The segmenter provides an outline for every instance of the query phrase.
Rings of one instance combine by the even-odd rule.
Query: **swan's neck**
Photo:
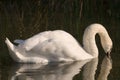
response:
[[[105,50],[105,46],[106,46],[108,42],[106,41],[111,40],[106,30],[102,25],[98,24],[94,24],[89,26],[88,26],[84,33],[83,38],[83,46],[86,51],[87,52],[93,56],[94,57],[98,57],[98,50],[95,40],[95,36],[97,33],[100,37],[102,45],[102,46]]]

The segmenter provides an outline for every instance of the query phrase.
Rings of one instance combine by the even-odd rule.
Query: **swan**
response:
[[[14,42],[19,44],[17,45],[12,44],[8,38],[6,38],[5,43],[7,44],[9,51],[9,53],[13,59],[17,62],[24,63],[42,63],[55,62],[59,62],[76,61],[90,59],[98,57],[98,49],[96,45],[95,39],[95,35],[98,34],[99,34],[101,41],[102,46],[107,55],[109,55],[111,51],[112,45],[112,41],[107,31],[101,24],[96,23],[92,24],[85,29],[83,37],[83,48],[72,35],[62,30],[46,31],[39,33],[36,35],[35,35],[32,37],[25,40],[15,40]]]

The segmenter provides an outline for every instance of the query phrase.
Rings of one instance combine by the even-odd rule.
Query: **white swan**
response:
[[[17,62],[28,63],[42,63],[56,61],[71,61],[82,60],[89,59],[93,58],[98,57],[98,51],[95,40],[95,35],[98,33],[100,36],[101,41],[102,45],[103,48],[106,53],[109,53],[111,51],[112,45],[112,41],[109,36],[105,28],[100,24],[93,24],[89,26],[88,26],[84,33],[83,38],[83,49],[79,44],[76,40],[75,40],[73,36],[66,32],[61,30],[48,31],[42,32],[28,39],[24,40],[16,40],[14,41],[20,44],[17,46],[13,45],[9,40],[7,37],[5,41],[7,45],[10,52],[11,57]]]

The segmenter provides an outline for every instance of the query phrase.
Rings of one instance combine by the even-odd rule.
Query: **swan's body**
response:
[[[17,46],[13,45],[8,39],[6,39],[6,43],[8,46],[10,53],[10,54],[14,60],[18,62],[29,63],[36,63],[56,61],[72,61],[81,60],[90,59],[98,56],[98,51],[97,47],[95,43],[95,35],[98,33],[100,35],[103,48],[104,48],[105,52],[109,52],[112,46],[112,42],[106,30],[102,25],[98,24],[92,24],[86,29],[83,37],[83,41],[84,49],[82,48],[74,38],[73,36],[66,32],[61,30],[50,31],[46,31],[38,34],[26,40],[16,40],[15,42],[19,43],[19,45]]]

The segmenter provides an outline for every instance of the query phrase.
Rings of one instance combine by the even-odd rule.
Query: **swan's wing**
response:
[[[48,38],[50,31],[45,31],[47,32],[43,32],[36,35],[24,41],[24,44],[23,42],[22,47],[26,49],[26,51],[29,51],[36,46],[40,46],[42,42],[43,43],[45,40],[50,39]]]
[[[20,44],[20,46],[22,46],[26,51],[30,51],[32,49],[36,46],[41,46],[42,43],[46,40],[48,39],[42,36],[39,37],[33,38],[32,38],[25,40],[23,44]]]
[[[24,43],[19,45],[20,46],[21,46],[27,51],[29,51],[37,45],[39,44],[39,40],[37,39],[28,39],[27,41],[26,39]]]
[[[20,44],[24,42],[24,40],[23,40],[18,39],[14,40],[14,43]]]

